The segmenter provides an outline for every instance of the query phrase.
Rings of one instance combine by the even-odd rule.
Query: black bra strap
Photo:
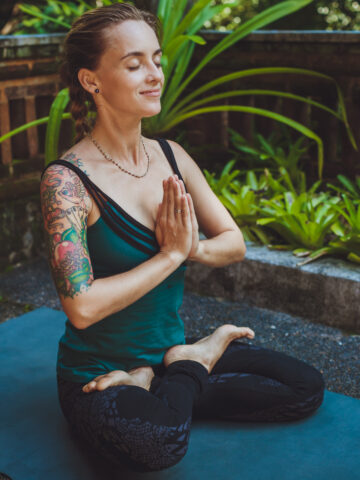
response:
[[[186,193],[187,191],[185,183],[185,182],[181,174],[179,169],[172,149],[170,145],[166,139],[162,138],[156,138],[169,162],[176,174],[178,175],[179,179],[183,181],[185,188]]]

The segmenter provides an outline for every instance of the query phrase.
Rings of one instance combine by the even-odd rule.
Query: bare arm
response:
[[[121,310],[133,303],[159,284],[166,278],[186,259],[191,247],[191,227],[190,214],[186,197],[182,196],[179,184],[173,180],[164,181],[164,198],[159,208],[155,233],[160,246],[160,252],[141,264],[127,272],[100,279],[94,279],[87,243],[87,218],[91,208],[91,198],[77,175],[68,168],[58,165],[53,165],[46,170],[41,183],[41,199],[45,236],[48,248],[49,262],[54,281],[64,310],[72,324],[79,329],[84,329],[113,313]],[[180,216],[173,213],[175,208],[183,209],[184,214]]]
[[[245,258],[246,248],[242,233],[230,214],[211,189],[200,169],[195,162],[179,144],[169,140],[179,163],[179,167],[186,183],[187,189],[190,194],[189,205],[192,205],[193,219],[193,225],[200,226],[200,229],[208,239],[200,241],[193,239],[193,243],[196,243],[197,248],[192,250],[188,260],[194,261],[215,267],[219,267],[242,261]]]

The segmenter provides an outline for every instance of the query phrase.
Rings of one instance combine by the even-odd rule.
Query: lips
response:
[[[152,90],[149,90],[141,92],[140,92],[141,94],[146,93],[160,93],[160,89],[156,89]]]

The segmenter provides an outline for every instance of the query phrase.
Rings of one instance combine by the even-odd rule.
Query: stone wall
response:
[[[0,243],[1,247],[0,254],[0,272],[12,265],[24,260],[39,256],[45,249],[42,226],[42,220],[39,195],[34,194],[29,196],[2,202],[0,202]]]

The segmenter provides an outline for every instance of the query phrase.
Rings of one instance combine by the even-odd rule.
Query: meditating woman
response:
[[[62,306],[67,316],[64,333],[59,342],[57,373],[59,400],[63,414],[74,432],[101,456],[140,471],[162,470],[175,464],[186,454],[192,418],[226,419],[233,421],[287,421],[307,417],[322,404],[324,383],[321,373],[312,366],[286,354],[237,340],[254,338],[254,332],[246,326],[223,324],[206,338],[185,338],[183,323],[178,312],[182,300],[185,270],[189,261],[219,267],[243,260],[246,250],[242,234],[233,219],[212,191],[196,163],[178,143],[160,138],[145,138],[141,132],[141,120],[161,112],[161,91],[164,84],[158,18],[125,2],[88,11],[75,21],[66,37],[61,75],[70,92],[71,110],[77,133],[74,146],[44,169],[41,184],[41,200],[50,267]],[[86,101],[92,102],[97,115],[91,129]],[[199,228],[208,238],[199,241]]]

